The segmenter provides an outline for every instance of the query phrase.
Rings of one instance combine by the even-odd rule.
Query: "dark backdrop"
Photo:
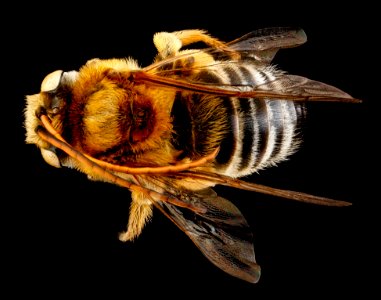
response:
[[[376,220],[370,214],[379,195],[369,193],[373,186],[368,168],[378,172],[371,142],[378,136],[370,133],[374,127],[369,108],[375,103],[377,86],[371,71],[378,61],[375,43],[378,38],[374,29],[377,21],[372,14],[374,9],[363,3],[356,7],[347,5],[334,8],[328,3],[289,5],[246,3],[209,4],[218,8],[205,8],[204,4],[188,2],[174,4],[164,3],[121,5],[107,3],[82,9],[67,3],[43,9],[34,5],[9,9],[10,20],[3,25],[3,54],[6,97],[2,99],[5,138],[2,142],[3,158],[6,167],[3,180],[4,248],[8,250],[4,260],[10,268],[3,269],[13,293],[25,292],[29,295],[46,295],[56,299],[56,295],[91,296],[104,294],[104,299],[127,299],[137,292],[142,296],[178,298],[189,296],[193,298],[212,295],[216,298],[228,297],[262,299],[278,296],[308,299],[313,296],[347,296],[356,292],[367,293],[373,285],[370,269],[375,268],[374,247]],[[149,64],[156,53],[151,39],[155,32],[196,28],[205,29],[218,38],[228,41],[253,30],[270,26],[300,26],[307,32],[308,42],[298,48],[281,50],[273,62],[286,71],[332,84],[365,101],[361,105],[316,103],[308,105],[308,117],[304,131],[304,141],[300,151],[278,166],[248,177],[249,181],[350,201],[352,207],[336,208],[301,204],[268,196],[218,187],[217,192],[234,202],[244,214],[253,230],[256,257],[263,270],[259,283],[253,285],[229,276],[211,264],[182,232],[156,209],[153,218],[136,242],[124,244],[118,241],[117,234],[127,225],[130,192],[115,186],[88,181],[84,175],[68,169],[55,169],[44,163],[36,147],[24,144],[23,112],[25,95],[37,93],[45,75],[56,69],[70,70],[77,69],[89,59],[132,56],[143,66]],[[20,11],[28,12],[24,17]]]

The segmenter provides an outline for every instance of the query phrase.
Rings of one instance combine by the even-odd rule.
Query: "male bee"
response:
[[[153,206],[160,210],[182,230],[211,262],[228,274],[255,284],[260,279],[260,268],[256,261],[250,227],[240,211],[229,201],[217,195],[212,188],[217,184],[320,205],[344,206],[350,203],[293,191],[283,190],[244,181],[240,178],[283,161],[296,151],[300,142],[298,131],[305,114],[305,101],[360,102],[348,94],[332,86],[281,71],[270,63],[279,49],[295,47],[306,42],[306,35],[301,28],[266,28],[249,33],[233,41],[225,43],[213,37],[203,30],[190,30],[155,33],[153,40],[158,52],[151,65],[141,68],[134,59],[92,59],[77,71],[56,71],[46,76],[41,85],[40,94],[26,96],[25,121],[26,143],[37,145],[45,161],[55,167],[70,167],[87,174],[90,179],[108,182],[130,189],[132,198],[127,230],[119,235],[121,241],[130,241],[138,236],[153,213]],[[206,46],[198,49],[184,47],[200,42]]]

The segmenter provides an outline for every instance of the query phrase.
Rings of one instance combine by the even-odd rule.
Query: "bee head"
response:
[[[40,148],[42,156],[47,163],[55,167],[60,167],[60,162],[55,152],[55,148],[50,145],[39,137],[36,132],[37,127],[42,126],[40,119],[41,114],[49,117],[54,128],[60,133],[62,133],[63,127],[63,121],[68,101],[70,97],[72,87],[77,77],[77,71],[65,72],[58,70],[47,75],[42,81],[41,86],[40,93],[26,96],[27,105],[24,112],[25,120],[24,124],[26,131],[26,143],[36,145]]]

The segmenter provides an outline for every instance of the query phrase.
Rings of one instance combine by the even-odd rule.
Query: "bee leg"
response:
[[[140,235],[144,226],[150,219],[152,215],[152,202],[148,200],[146,194],[139,192],[132,192],[132,200],[131,204],[128,224],[127,231],[120,233],[119,240],[124,242],[127,241],[131,241]]]
[[[159,32],[154,35],[153,40],[154,44],[158,51],[158,53],[157,60],[161,60],[166,58],[172,56],[176,55],[181,48],[182,47],[182,43],[180,39],[175,35],[171,33],[165,32]]]
[[[213,37],[203,30],[184,30],[182,31],[178,31],[171,33],[174,35],[181,41],[183,47],[184,46],[189,45],[193,43],[202,42],[206,44],[206,45],[210,47],[222,49],[227,48],[227,47],[224,42],[221,41],[216,38]]]
[[[175,56],[183,46],[198,42],[203,42],[207,45],[215,48],[224,49],[228,47],[225,44],[217,39],[212,37],[202,30],[186,30],[182,31],[177,31],[172,33],[164,32],[160,32],[155,34],[153,40],[156,47],[158,51],[158,59],[164,59],[171,56]]]

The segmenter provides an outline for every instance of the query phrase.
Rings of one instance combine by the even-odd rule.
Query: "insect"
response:
[[[204,255],[219,268],[231,275],[255,284],[260,278],[260,268],[255,259],[252,234],[249,225],[237,207],[228,200],[216,194],[212,187],[220,185],[321,205],[344,206],[350,203],[293,191],[283,190],[244,181],[240,178],[283,161],[297,150],[300,140],[297,133],[305,113],[305,103],[317,101],[361,102],[333,86],[279,70],[270,63],[279,49],[295,47],[306,42],[304,30],[297,28],[265,28],[247,34],[226,44],[201,29],[155,33],[153,40],[158,52],[152,64],[142,67],[132,58],[92,59],[77,71],[56,71],[46,76],[41,85],[41,93],[26,96],[25,119],[26,143],[37,145],[45,161],[53,166],[74,168],[88,175],[89,179],[115,184],[130,190],[132,198],[127,230],[118,236],[123,242],[137,238],[156,207],[185,232]],[[205,46],[195,50],[186,46],[202,42]]]

